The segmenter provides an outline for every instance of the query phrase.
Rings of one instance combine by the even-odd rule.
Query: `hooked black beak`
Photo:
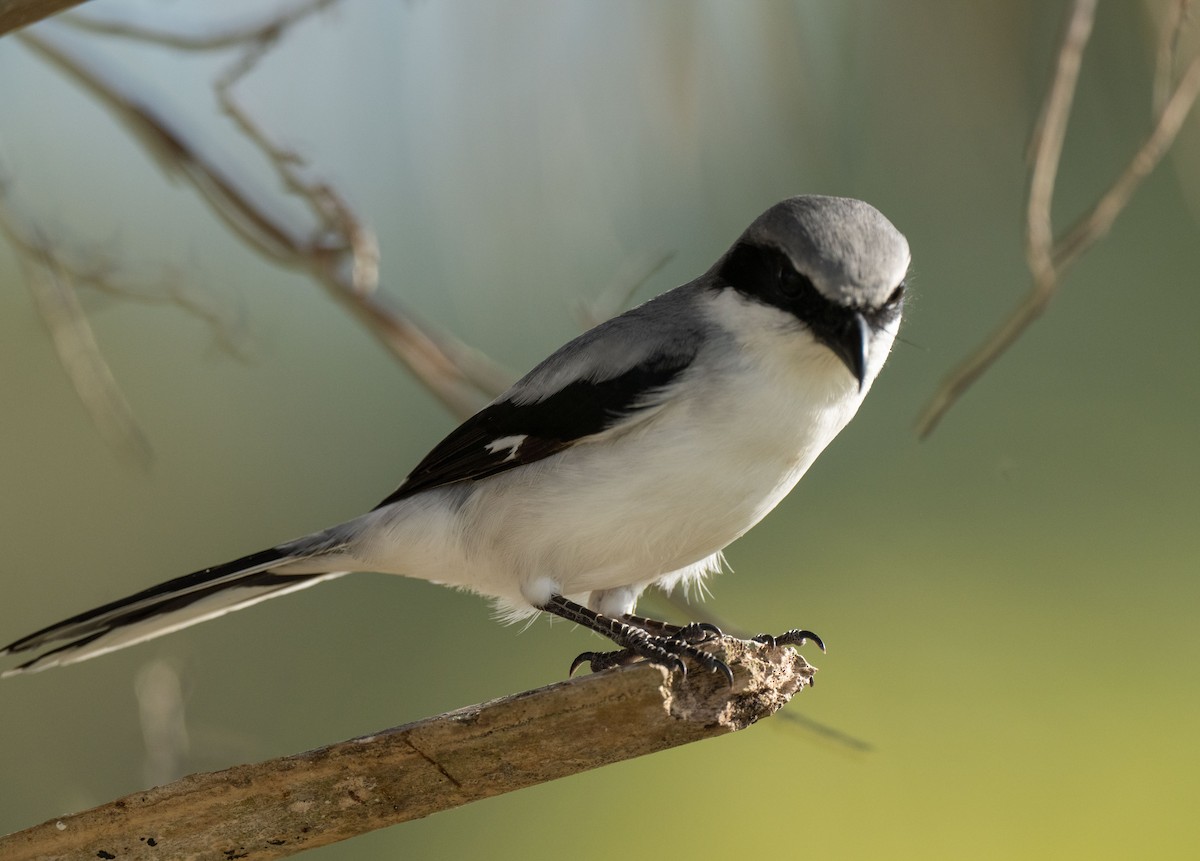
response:
[[[826,340],[827,345],[842,361],[857,381],[861,392],[864,385],[867,368],[867,347],[871,334],[869,325],[862,313],[855,311],[838,331]]]

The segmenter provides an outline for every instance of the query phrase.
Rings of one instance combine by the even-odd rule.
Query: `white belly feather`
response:
[[[720,551],[760,521],[789,492],[819,454],[854,415],[890,347],[890,338],[871,357],[867,382],[862,391],[833,352],[780,323],[780,314],[763,308],[761,323],[733,350],[713,351],[725,365],[713,365],[702,355],[693,371],[707,376],[701,397],[674,399],[633,428],[574,446],[559,454],[476,483],[464,502],[460,493],[433,491],[368,516],[385,528],[363,530],[372,540],[351,554],[367,567],[457,586],[496,598],[503,609],[517,618],[556,592],[572,597],[597,593],[605,608],[629,609],[641,590],[655,581],[665,585],[702,576],[720,565]],[[456,518],[443,517],[446,507],[458,508]],[[743,306],[739,313],[757,315],[756,306]]]

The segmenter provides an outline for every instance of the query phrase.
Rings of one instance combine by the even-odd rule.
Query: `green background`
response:
[[[913,250],[912,297],[900,343],[861,413],[774,514],[727,553],[736,572],[711,581],[710,611],[751,629],[814,628],[830,643],[818,684],[788,708],[871,744],[863,753],[785,720],[470,806],[310,853],[314,861],[410,857],[577,858],[750,855],[843,858],[1169,858],[1196,851],[1200,776],[1197,608],[1200,604],[1200,336],[1200,126],[1195,119],[1106,239],[1073,271],[1049,312],[922,443],[913,420],[942,377],[1029,289],[1022,256],[1025,146],[1056,51],[1064,4],[928,2],[349,3],[298,28],[238,91],[264,125],[342,189],[379,235],[384,291],[519,372],[579,330],[578,310],[643,256],[673,250],[671,262],[636,295],[640,300],[700,274],[760,210],[787,195],[815,191],[869,199],[907,235]],[[172,184],[90,98],[9,36],[0,43],[0,146],[10,209],[88,259],[113,258],[123,278],[161,291],[174,286],[219,314],[240,352],[231,356],[211,328],[175,307],[84,295],[100,343],[156,453],[144,471],[101,442],[58,364],[10,247],[0,245],[0,641],[174,576],[346,519],[379,501],[454,420],[312,282],[257,257],[216,222],[186,185]],[[542,620],[525,631],[496,625],[484,600],[414,581],[360,574],[95,661],[0,684],[0,833],[17,829],[187,773],[290,753],[557,680],[592,636]],[[1066,226],[1122,167],[1148,125],[1156,23],[1164,4],[1102,3],[1067,141],[1055,214]],[[220,58],[87,40],[277,201],[276,181],[216,110],[209,86]],[[136,688],[144,702],[179,685],[174,740],[146,736]],[[150,14],[201,14],[198,6],[143,4]]]

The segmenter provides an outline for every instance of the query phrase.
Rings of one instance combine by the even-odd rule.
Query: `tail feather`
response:
[[[128,646],[342,575],[347,572],[329,572],[285,574],[272,570],[299,562],[306,557],[290,554],[279,548],[272,548],[231,562],[182,576],[70,618],[17,640],[0,650],[0,656],[47,649],[34,658],[0,674],[5,677],[78,662]]]

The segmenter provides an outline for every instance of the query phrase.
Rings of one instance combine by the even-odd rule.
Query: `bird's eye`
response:
[[[785,297],[794,298],[800,295],[807,279],[793,268],[788,260],[781,260],[779,264],[778,280],[780,291]]]
[[[900,303],[904,296],[906,285],[902,282],[894,289],[885,302],[885,307],[894,307]]]

